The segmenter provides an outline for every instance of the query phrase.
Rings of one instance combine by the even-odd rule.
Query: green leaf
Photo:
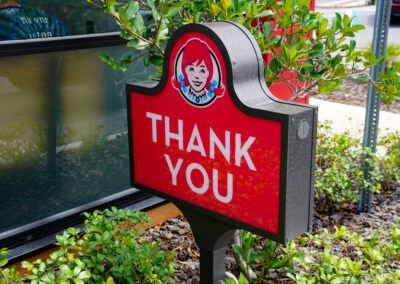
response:
[[[332,28],[336,33],[340,28],[341,30],[342,24],[342,18],[340,14],[336,12],[335,15],[335,16],[332,20]]]
[[[284,258],[277,260],[273,262],[271,268],[274,269],[279,269],[286,266],[289,263],[290,259],[289,257],[284,257]]]
[[[118,6],[119,3],[115,0],[107,0],[109,1],[105,1],[106,7],[109,12],[110,10],[110,13],[115,14],[116,10],[115,11],[115,6]]]
[[[249,284],[249,283],[246,277],[241,273],[238,280],[239,280],[239,284]]]
[[[149,58],[149,62],[154,65],[158,66],[162,66],[163,62],[163,57],[160,55],[151,55]]]
[[[147,4],[150,8],[152,12],[152,15],[155,22],[158,22],[161,16],[160,15],[158,12],[156,7],[155,6],[154,0],[146,0]]]
[[[280,65],[277,59],[275,58],[273,58],[270,62],[268,66],[271,71],[271,72],[276,73],[280,67]]]
[[[196,23],[201,22],[202,22],[203,16],[202,12],[199,12],[195,14],[195,21]]]
[[[329,22],[326,18],[324,18],[320,21],[317,31],[317,35],[318,37],[322,37],[325,33],[325,32],[327,29]]]
[[[281,40],[281,36],[276,35],[269,39],[268,44],[270,46],[274,46],[278,45]]]
[[[142,35],[146,28],[144,22],[143,18],[141,14],[142,13],[137,13],[135,18],[134,19],[134,30],[137,34]]]
[[[0,259],[0,267],[1,267],[5,266],[8,262],[8,259],[7,259],[3,258],[5,259]]]
[[[257,12],[254,17],[257,18],[269,17],[270,16],[275,15],[275,13],[271,10],[267,9],[269,10],[264,10],[260,12]]]
[[[137,2],[130,2],[127,7],[125,11],[126,16],[128,20],[129,21],[135,17],[136,17],[139,11],[139,3]]]
[[[263,26],[263,34],[265,39],[267,39],[271,36],[273,29],[273,28],[270,22],[265,22]]]
[[[170,18],[168,17],[172,17],[178,14],[183,5],[187,2],[185,1],[180,1],[176,6],[170,7],[169,8],[167,12],[167,14],[165,14],[165,17]]]
[[[351,50],[354,50],[356,46],[356,41],[354,39],[350,39],[350,43],[349,46]]]
[[[78,276],[79,279],[86,280],[90,278],[91,278],[91,274],[90,272],[85,270],[86,271],[81,271]]]
[[[243,257],[244,257],[244,251],[242,247],[238,245],[234,244],[233,243],[232,247],[234,251]]]
[[[127,43],[128,48],[129,47],[132,47],[138,50],[141,50],[146,49],[149,45],[150,44],[138,38],[136,38],[131,40]]]
[[[374,65],[378,65],[382,63],[387,58],[385,57],[387,56],[383,55],[381,56],[375,60]]]
[[[322,43],[317,43],[319,44],[314,45],[309,51],[310,56],[315,56],[317,54],[321,53],[323,51],[324,47]]]
[[[358,81],[367,81],[369,80],[369,76],[366,74],[354,74],[350,75],[351,78]]]

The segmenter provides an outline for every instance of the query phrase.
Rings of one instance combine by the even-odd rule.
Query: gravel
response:
[[[321,213],[317,207],[314,211],[313,231],[316,232],[323,228],[330,230],[335,226],[339,226],[344,225],[352,230],[358,231],[367,237],[375,230],[384,225],[390,225],[395,223],[400,213],[400,185],[395,192],[383,193],[374,196],[372,200],[372,213],[357,212],[357,204],[350,204],[345,208],[338,208],[329,214]],[[148,241],[158,241],[163,249],[175,252],[176,271],[175,278],[171,283],[183,283],[187,284],[196,283],[200,283],[199,270],[199,260],[200,254],[194,240],[190,226],[184,216],[170,219],[161,225],[150,228],[146,233],[144,238]],[[314,97],[322,99],[347,104],[362,106],[366,106],[367,88],[365,85],[353,80],[348,79],[343,86],[349,90],[347,93],[337,92],[327,95],[319,95]],[[226,269],[237,275],[237,267],[230,248],[228,246],[226,260]],[[381,110],[397,113],[400,113],[400,99],[390,104],[382,104]],[[280,280],[275,280],[274,283],[293,283],[293,281],[285,278]]]

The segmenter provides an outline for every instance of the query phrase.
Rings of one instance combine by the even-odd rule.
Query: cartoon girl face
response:
[[[175,76],[173,80],[174,87],[179,90],[181,94],[189,103],[198,107],[202,107],[211,104],[218,97],[223,96],[224,88],[220,81],[221,76],[220,71],[219,64],[205,42],[197,39],[190,39],[184,46],[178,56],[175,63]]]
[[[199,62],[195,62],[186,66],[185,69],[185,74],[186,72],[188,82],[193,92],[197,93],[199,94],[205,90],[208,78],[210,73],[204,61],[204,60],[197,64]]]

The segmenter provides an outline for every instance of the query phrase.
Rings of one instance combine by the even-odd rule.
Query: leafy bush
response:
[[[140,238],[145,231],[136,225],[149,222],[149,218],[144,212],[133,212],[128,209],[111,208],[103,211],[95,211],[91,214],[85,213],[85,231],[81,233],[79,229],[69,228],[63,234],[56,237],[59,249],[51,254],[45,261],[38,259],[32,262],[25,261],[21,264],[27,271],[25,275],[20,275],[15,267],[3,270],[4,280],[0,279],[0,283],[22,283],[26,280],[32,283],[142,283],[167,283],[174,272],[173,254],[159,248],[158,243],[148,243]],[[8,250],[2,250],[2,258]],[[4,264],[4,260],[0,259],[0,264]]]
[[[266,239],[246,231],[240,231],[240,236],[242,241],[242,245],[234,244],[232,246],[234,252],[240,255],[244,263],[239,263],[240,270],[246,278],[256,282],[259,281],[261,283],[270,281],[274,278],[283,276],[287,273],[293,271],[293,259],[297,253],[293,251],[284,250],[284,246],[274,241]],[[272,276],[272,271],[275,274]]]
[[[298,246],[294,249],[300,253],[301,257],[295,257],[294,262],[298,269],[297,273],[288,275],[297,283],[305,283],[309,284],[318,283],[398,283],[400,280],[400,270],[391,264],[398,261],[398,256],[400,252],[400,224],[396,224],[390,227],[381,228],[373,232],[372,236],[368,239],[356,232],[351,231],[344,227],[335,227],[335,232],[330,232],[325,229],[318,235],[307,234],[307,235],[298,239]],[[341,251],[344,256],[339,258],[334,251]]]
[[[100,57],[113,68],[127,70],[127,64],[142,58],[146,66],[153,65],[156,72],[153,76],[158,77],[162,70],[162,63],[164,55],[164,48],[172,33],[183,24],[226,20],[238,22],[251,31],[264,55],[271,58],[266,60],[266,82],[268,86],[276,82],[284,82],[291,89],[292,99],[301,96],[305,93],[311,93],[318,89],[317,93],[329,93],[340,87],[344,78],[351,76],[360,76],[367,80],[371,79],[364,71],[372,66],[380,64],[385,58],[377,58],[372,54],[362,50],[357,50],[354,37],[358,31],[365,28],[361,25],[354,25],[350,16],[336,13],[331,23],[318,12],[310,11],[309,6],[311,0],[270,0],[264,1],[242,0],[227,0],[223,1],[205,0],[189,1],[185,0],[171,1],[127,1],[87,0],[87,2],[111,15],[121,28],[121,36],[128,41],[127,45],[133,48],[131,54],[119,60],[105,56]],[[392,97],[400,88],[400,82],[398,74],[389,69],[379,75],[382,83],[374,82],[379,88],[379,93]],[[358,70],[360,65],[364,70]]]
[[[379,82],[375,82],[375,86],[378,93],[381,93],[381,98],[384,103],[391,103],[395,100],[400,100],[400,90],[398,82],[399,78],[398,74],[400,73],[400,45],[392,44],[389,43],[386,49],[385,56],[385,68],[382,73],[378,76],[381,81]],[[365,51],[365,57],[369,57],[373,58],[374,56],[372,52],[372,43]],[[385,89],[391,89],[391,92],[386,92]],[[383,91],[382,93],[381,88]]]
[[[317,138],[316,160],[315,181],[315,195],[318,201],[323,205],[337,204],[356,201],[359,197],[359,190],[367,188],[375,192],[379,191],[381,186],[379,182],[383,179],[379,169],[379,161],[377,155],[373,154],[368,148],[363,148],[360,139],[352,136],[349,131],[338,134],[332,132],[332,128],[329,123],[323,123],[319,125],[319,130]],[[370,166],[369,172],[371,179],[367,180],[364,175],[361,166],[363,161],[367,161]]]
[[[271,283],[271,275],[275,275],[273,279],[283,279],[283,272],[296,283],[303,284],[336,283],[376,283],[380,284],[399,283],[400,279],[400,270],[396,269],[398,261],[398,256],[400,252],[400,223],[387,227],[383,227],[372,232],[371,236],[364,236],[356,232],[348,230],[345,226],[334,227],[334,233],[325,229],[313,234],[306,234],[292,241],[286,246],[271,244],[271,241],[246,233],[241,233],[245,242],[257,239],[250,247],[246,247],[249,262],[247,264],[261,276],[260,272],[265,267],[269,267],[268,274],[263,274],[265,278],[249,278],[246,272],[242,272],[238,280],[239,284],[256,283]],[[228,278],[220,283],[235,284],[235,280]],[[278,252],[276,255],[269,252]],[[260,244],[266,244],[263,248]]]
[[[389,133],[382,137],[379,144],[385,148],[385,154],[381,157],[383,179],[382,186],[384,190],[394,190],[400,182],[400,131]]]

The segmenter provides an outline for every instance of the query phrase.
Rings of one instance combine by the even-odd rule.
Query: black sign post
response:
[[[180,209],[188,221],[191,226],[195,241],[200,250],[200,280],[202,284],[211,283],[217,283],[225,278],[225,268],[226,250],[227,246],[232,240],[233,234],[236,228],[224,222],[219,221],[218,219],[209,217],[183,206]]]

